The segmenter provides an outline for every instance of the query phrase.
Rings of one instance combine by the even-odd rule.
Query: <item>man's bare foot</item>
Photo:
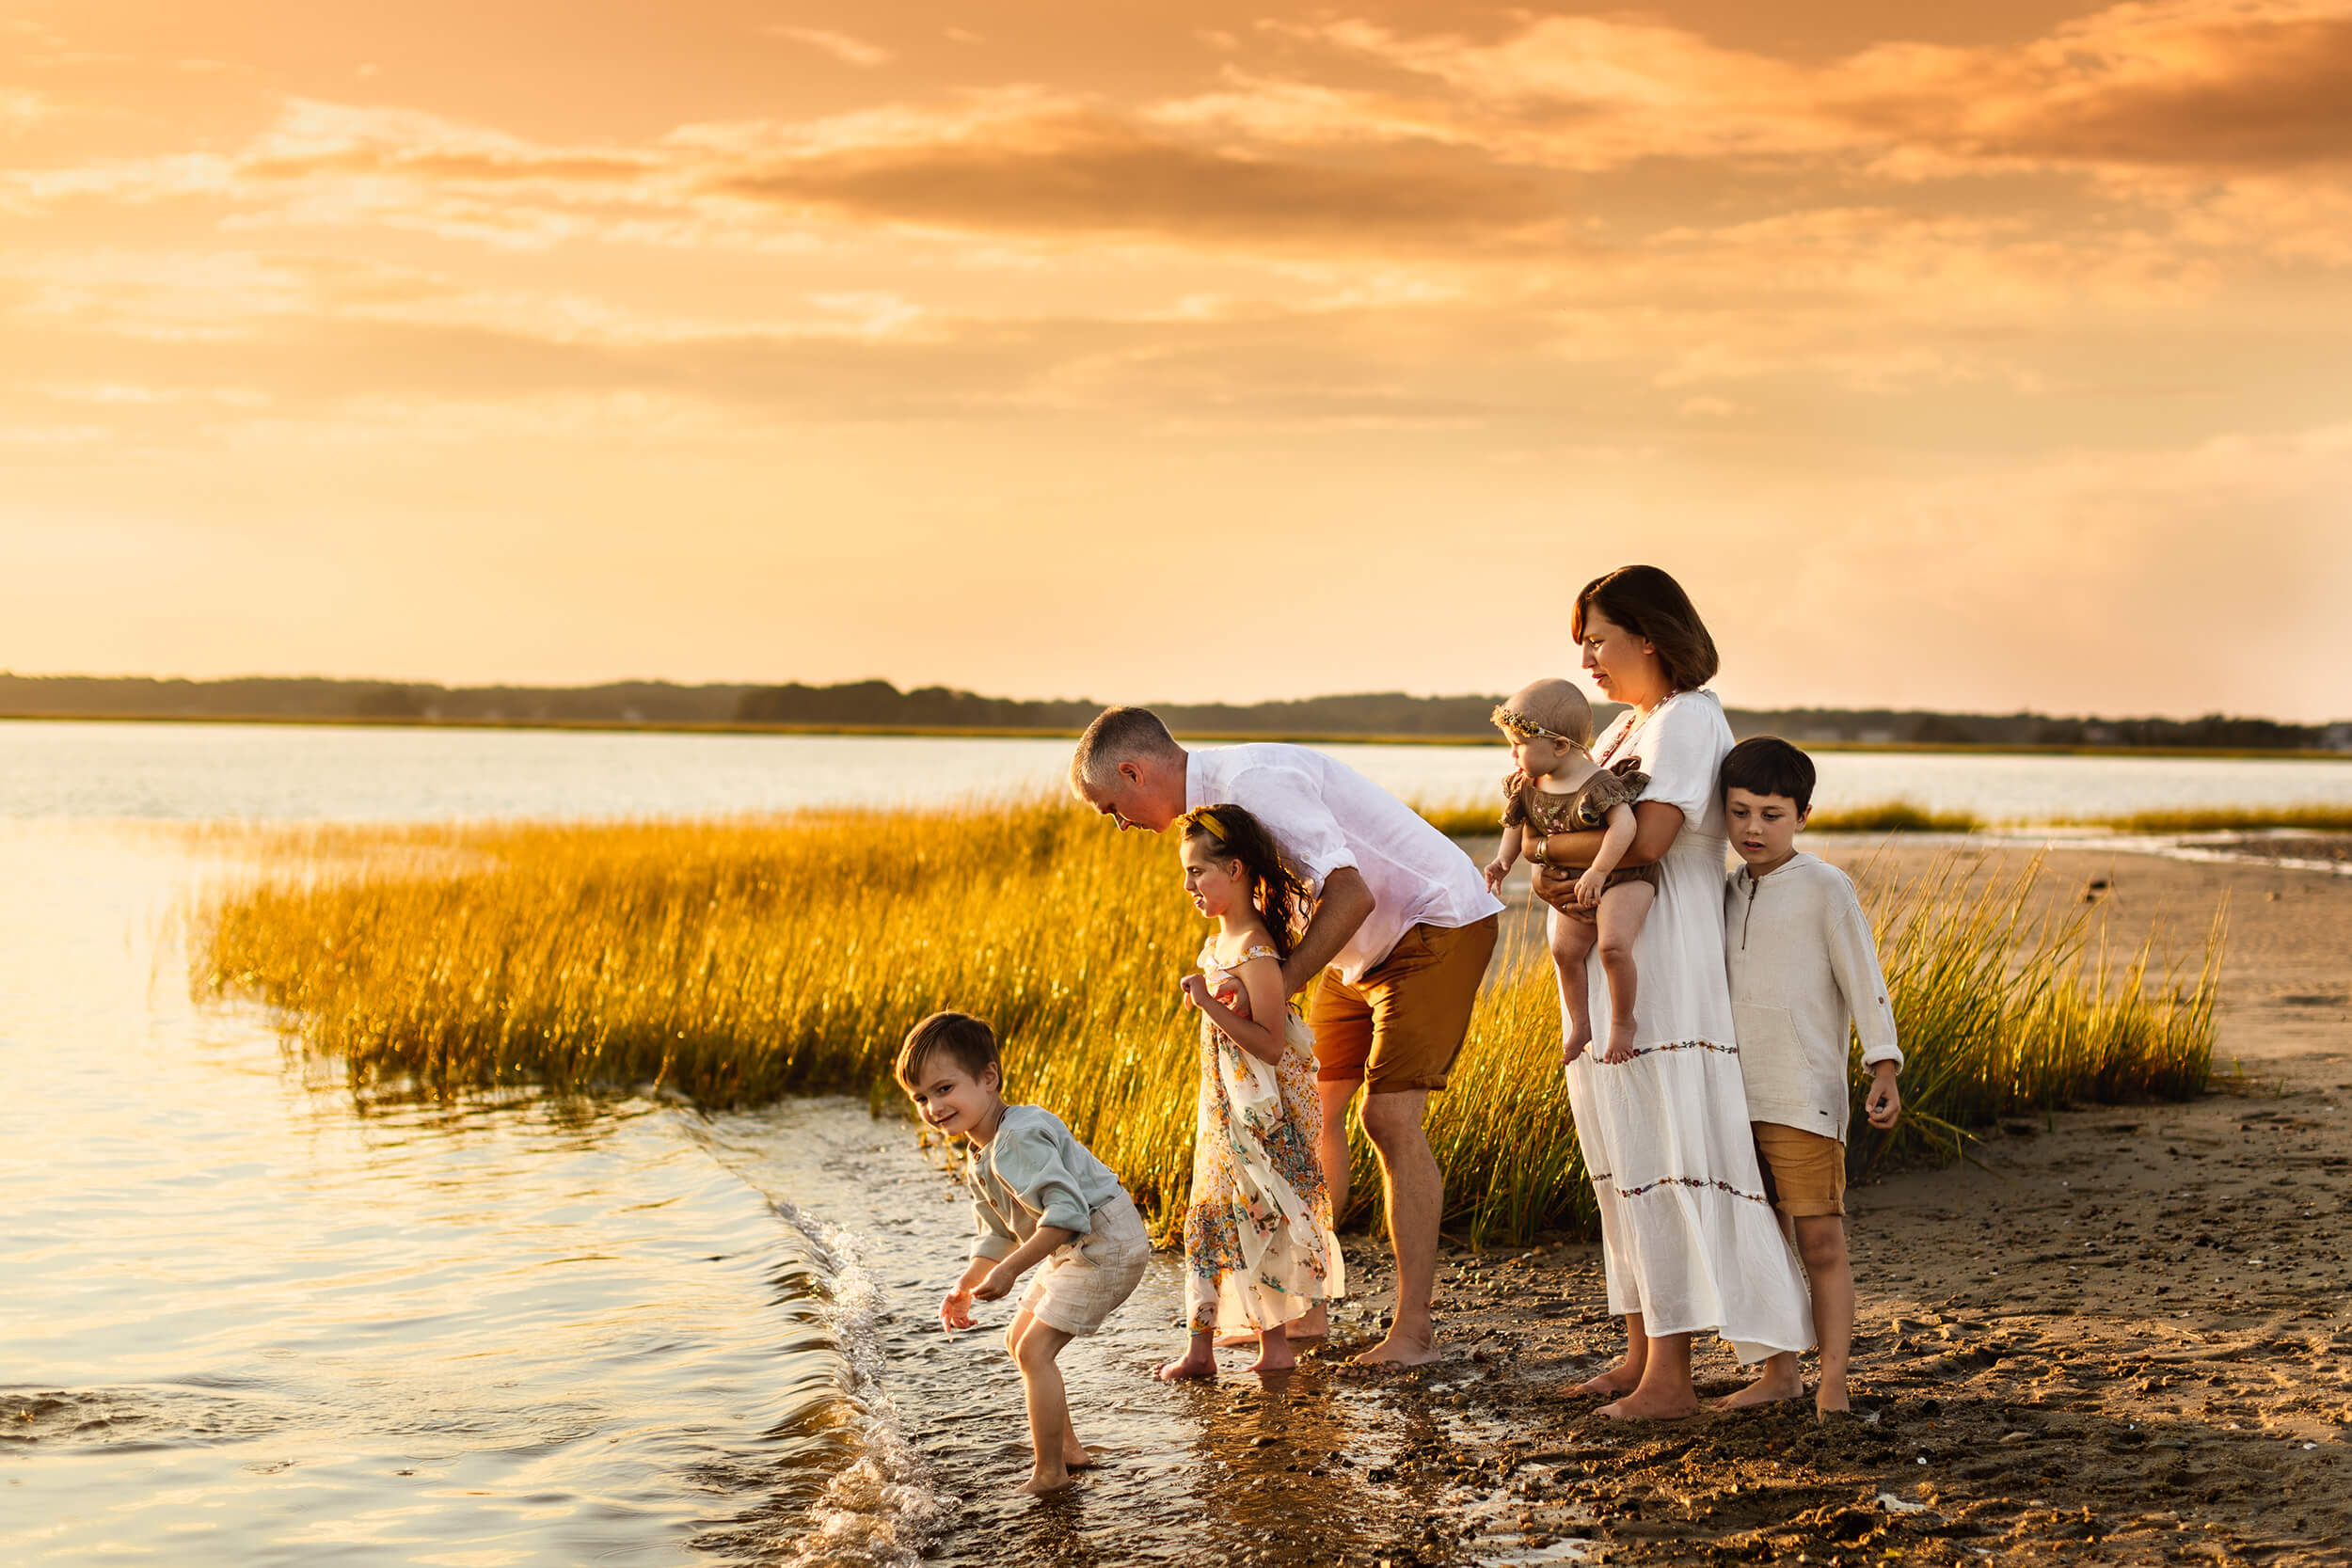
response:
[[[1700,1408],[1694,1394],[1677,1398],[1647,1394],[1637,1390],[1600,1409],[1597,1415],[1609,1419],[1677,1419],[1697,1414]]]
[[[1755,1407],[1801,1397],[1804,1391],[1802,1377],[1793,1370],[1785,1371],[1776,1367],[1769,1366],[1764,1373],[1749,1385],[1731,1394],[1711,1402],[1712,1407],[1720,1411]]]
[[[1049,1464],[1041,1460],[1037,1463],[1029,1479],[1017,1489],[1023,1493],[1042,1496],[1067,1489],[1074,1484],[1073,1480],[1063,1465],[1057,1463]]]
[[[1355,1365],[1407,1367],[1428,1364],[1441,1358],[1433,1339],[1418,1339],[1401,1336],[1392,1329],[1381,1341],[1353,1358]]]
[[[1153,1374],[1157,1381],[1170,1382],[1193,1379],[1216,1379],[1217,1370],[1213,1353],[1189,1352],[1183,1357],[1161,1366]]]
[[[1634,1059],[1635,1022],[1629,1019],[1613,1020],[1607,1048],[1601,1058],[1604,1063],[1616,1065]]]
[[[1639,1371],[1621,1363],[1596,1376],[1581,1383],[1564,1386],[1562,1392],[1572,1397],[1617,1398],[1631,1393],[1639,1383]]]

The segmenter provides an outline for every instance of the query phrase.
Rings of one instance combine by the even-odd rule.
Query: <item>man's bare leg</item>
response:
[[[1642,1314],[1634,1313],[1626,1317],[1628,1337],[1626,1353],[1617,1364],[1593,1378],[1571,1386],[1565,1391],[1575,1396],[1616,1398],[1630,1394],[1639,1385],[1646,1365],[1649,1341],[1644,1332]]]
[[[1438,1225],[1443,1200],[1443,1178],[1426,1141],[1422,1123],[1429,1091],[1422,1089],[1366,1095],[1362,1122],[1379,1158],[1386,1193],[1386,1215],[1397,1270],[1397,1302],[1390,1331],[1382,1341],[1355,1358],[1359,1365],[1422,1365],[1438,1358],[1431,1315]]]

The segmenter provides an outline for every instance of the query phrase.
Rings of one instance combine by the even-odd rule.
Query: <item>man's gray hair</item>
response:
[[[1084,731],[1073,752],[1069,777],[1073,789],[1106,787],[1120,764],[1149,758],[1174,757],[1181,750],[1161,720],[1149,709],[1132,706],[1113,706],[1101,713]]]

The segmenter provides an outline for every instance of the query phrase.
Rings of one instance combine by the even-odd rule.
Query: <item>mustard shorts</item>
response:
[[[1327,972],[1316,990],[1311,1015],[1320,1082],[1362,1081],[1369,1094],[1443,1089],[1461,1050],[1477,995],[1497,942],[1500,916],[1490,916],[1463,927],[1442,927],[1421,923],[1409,927],[1386,958],[1351,986]]]
[[[1846,1177],[1844,1146],[1836,1139],[1780,1123],[1754,1122],[1751,1126],[1767,1196],[1781,1212],[1792,1217],[1842,1216]]]

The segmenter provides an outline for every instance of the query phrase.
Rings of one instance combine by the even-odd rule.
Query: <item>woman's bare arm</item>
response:
[[[1605,831],[1595,830],[1551,835],[1545,840],[1544,863],[1535,873],[1536,895],[1553,904],[1572,895],[1577,878],[1597,854],[1606,836]],[[1632,808],[1635,821],[1634,840],[1616,863],[1622,867],[1654,863],[1663,856],[1684,826],[1685,816],[1680,808],[1664,802],[1637,801]]]

